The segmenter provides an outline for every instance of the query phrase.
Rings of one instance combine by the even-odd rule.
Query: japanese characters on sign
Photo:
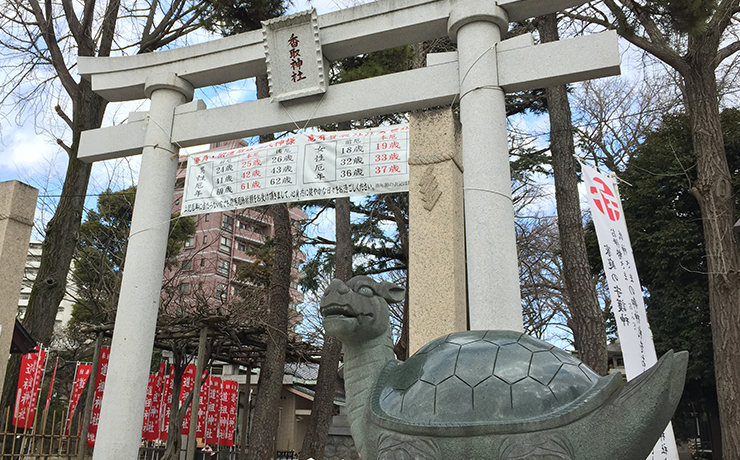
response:
[[[237,413],[237,404],[238,382],[230,380],[222,380],[222,389],[220,405],[219,430],[219,444],[223,446],[234,446],[234,435],[236,427]]]
[[[88,429],[88,436],[87,443],[88,447],[94,447],[100,418],[100,414],[109,360],[110,354],[110,348],[102,346],[100,354],[94,391],[93,408],[91,414],[90,423]]]
[[[74,413],[79,401],[90,375],[92,368],[91,364],[84,364],[78,363],[75,375],[75,379],[73,385],[72,393],[70,398],[69,409],[67,414],[67,418],[65,426],[65,434],[69,434],[73,419]]]
[[[13,418],[13,425],[20,428],[28,428],[32,427],[35,419],[36,409],[41,386],[41,382],[46,355],[46,351],[37,346],[33,352],[24,355],[22,359],[17,389],[15,408]]]
[[[189,364],[186,368],[183,374],[180,394],[179,398],[180,406],[182,406],[184,400],[191,391],[193,391],[195,384],[195,376],[196,368],[194,364]],[[193,405],[192,400],[188,407],[181,429],[181,434],[185,435],[189,435],[190,418]]]
[[[642,292],[636,268],[622,207],[612,180],[592,168],[582,164],[582,170],[592,216],[599,244],[603,265],[609,289],[613,313],[616,319],[617,329],[624,361],[627,379],[631,380],[658,362],[647,319]],[[656,445],[651,455],[652,460],[671,460],[678,459],[676,446],[672,427],[670,424]]]
[[[262,144],[225,151],[189,155],[181,215],[192,215],[280,203],[407,191],[409,182],[408,161],[409,129],[407,124],[368,130],[302,134]]]
[[[165,440],[167,439],[168,435],[172,401],[173,395],[175,370],[174,366],[170,364],[170,370],[168,376],[164,379],[164,383],[162,403],[161,414],[160,439]]]
[[[272,101],[282,101],[324,93],[326,89],[326,82],[323,56],[319,39],[317,15],[315,9],[289,16],[277,18],[262,22],[269,85]]]

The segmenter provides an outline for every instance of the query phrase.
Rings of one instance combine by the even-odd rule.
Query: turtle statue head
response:
[[[365,342],[384,335],[389,329],[389,314],[388,303],[403,301],[405,289],[396,285],[386,282],[377,282],[366,276],[357,276],[345,283],[336,279],[331,282],[324,295],[321,302],[321,313],[323,317],[323,323],[327,334],[339,338],[344,344]]]

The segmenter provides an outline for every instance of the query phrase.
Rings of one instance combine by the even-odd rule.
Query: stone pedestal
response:
[[[17,181],[0,182],[0,266],[3,274],[0,278],[0,358],[0,392],[1,394],[14,330],[19,298],[35,210],[38,190],[30,186]]]
[[[449,333],[467,330],[468,325],[467,314],[462,162],[460,126],[451,110],[442,109],[414,113],[410,120],[410,181],[409,242],[410,246],[409,263],[409,335],[409,352],[413,353],[430,340]]]

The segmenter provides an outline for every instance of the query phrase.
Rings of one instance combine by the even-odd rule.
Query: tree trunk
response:
[[[336,391],[338,365],[342,349],[341,341],[331,336],[325,336],[315,394],[308,428],[305,434],[299,458],[305,460],[312,458],[316,460],[323,460],[325,447],[334,412],[334,399]],[[336,233],[336,257],[335,278],[346,282],[352,277],[352,256],[353,252],[350,225],[350,203],[349,198],[337,198],[335,207]]]
[[[287,342],[288,308],[291,300],[290,291],[292,254],[293,250],[290,218],[287,204],[271,205],[271,209],[275,232],[274,237],[274,263],[269,290],[268,308],[265,317],[266,329],[268,337],[264,360],[261,366],[253,419],[254,429],[250,438],[249,460],[270,460],[278,427],[280,400]]]
[[[575,346],[582,361],[600,375],[607,375],[606,335],[604,318],[598,302],[594,281],[590,272],[583,230],[574,155],[575,151],[572,132],[571,113],[565,85],[545,89],[546,93],[550,122],[550,142],[557,208],[558,225],[563,264],[563,275],[570,314],[569,325],[573,331]],[[542,42],[550,42],[559,40],[555,13],[539,18],[538,26]]]
[[[700,61],[691,66],[694,71],[685,76],[684,96],[692,126],[693,146],[697,161],[697,181],[691,191],[700,204],[708,265],[709,279],[710,310],[714,351],[714,363],[722,437],[722,456],[726,459],[740,459],[740,367],[736,362],[740,352],[740,248],[738,238],[732,231],[735,220],[735,197],[724,147],[719,115],[718,97],[715,76],[711,66],[703,66]]]
[[[89,82],[82,80],[79,84],[79,97],[74,103],[73,124],[73,138],[66,175],[60,199],[54,215],[47,226],[38,273],[33,285],[23,324],[34,339],[48,346],[51,342],[58,307],[66,292],[67,278],[77,242],[92,164],[83,162],[77,159],[77,154],[82,131],[100,127],[107,102],[92,91]],[[20,367],[21,355],[12,355],[8,365],[2,399],[2,407],[14,407],[16,389]]]

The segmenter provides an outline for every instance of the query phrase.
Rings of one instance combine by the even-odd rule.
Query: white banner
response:
[[[304,133],[262,144],[230,150],[193,154],[188,157],[182,212],[182,216],[281,203],[407,191],[409,182],[408,163],[409,129],[407,124],[364,130],[317,133]]]
[[[581,164],[590,207],[599,245],[603,265],[609,289],[613,313],[616,319],[618,334],[622,351],[627,379],[631,380],[658,362],[646,314],[641,287],[637,272],[621,203],[613,181],[587,165]],[[670,422],[649,458],[655,460],[679,460],[672,426]]]

